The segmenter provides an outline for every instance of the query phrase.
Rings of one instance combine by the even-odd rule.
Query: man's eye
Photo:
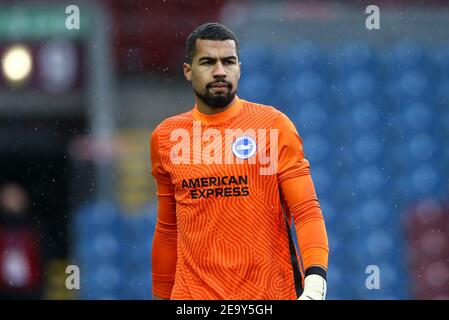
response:
[[[200,64],[202,65],[209,65],[212,63],[210,61],[206,61],[202,63]]]
[[[225,61],[226,66],[227,65],[231,65],[236,63],[235,62],[231,60],[227,60],[229,61]]]

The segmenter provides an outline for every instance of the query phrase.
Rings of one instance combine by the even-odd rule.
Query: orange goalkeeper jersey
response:
[[[153,241],[152,262],[153,294],[160,297],[175,299],[297,299],[297,284],[294,277],[295,259],[289,238],[287,221],[294,217],[300,253],[301,272],[311,266],[321,266],[327,269],[328,255],[328,245],[324,221],[312,181],[308,162],[304,157],[301,139],[291,121],[282,113],[275,108],[246,101],[236,97],[231,106],[221,113],[210,115],[201,114],[196,106],[190,111],[164,120],[153,132],[151,142],[152,175],[156,178],[158,197],[158,218]]]

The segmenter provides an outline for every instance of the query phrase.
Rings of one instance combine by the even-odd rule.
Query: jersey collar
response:
[[[236,95],[233,101],[229,107],[225,110],[219,113],[214,114],[210,115],[202,113],[199,111],[196,103],[192,111],[192,113],[194,120],[198,120],[204,123],[210,124],[222,122],[230,119],[236,116],[240,111],[242,107],[242,102],[238,96]]]

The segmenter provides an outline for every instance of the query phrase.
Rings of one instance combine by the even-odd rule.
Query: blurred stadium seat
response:
[[[242,64],[242,75],[245,73],[251,73],[258,72],[265,69],[267,65],[272,65],[273,60],[274,56],[272,50],[270,46],[258,43],[245,43],[240,49],[239,57]]]
[[[332,59],[332,63],[335,69],[336,73],[340,76],[345,74],[363,70],[367,71],[371,74],[375,74],[379,69],[375,50],[371,46],[371,45],[365,42],[351,42],[353,43],[348,43],[336,49],[331,53]]]
[[[113,203],[100,201],[82,208],[75,214],[75,222],[76,228],[74,232],[76,239],[73,250],[75,259],[83,274],[81,286],[80,298],[87,299],[151,299],[151,242],[155,227],[155,209],[154,205],[145,206],[141,211],[134,215],[121,213]]]
[[[282,110],[288,114],[295,123],[304,143],[305,156],[310,161],[312,175],[327,223],[331,248],[328,284],[338,286],[344,281],[350,284],[345,292],[329,291],[329,298],[395,299],[408,297],[410,293],[404,282],[408,280],[401,273],[405,272],[405,258],[397,256],[399,251],[403,252],[405,244],[401,240],[402,207],[407,203],[433,195],[447,196],[449,181],[449,148],[439,148],[449,143],[449,113],[446,108],[449,96],[449,45],[431,49],[412,41],[403,41],[383,50],[378,50],[365,42],[352,42],[330,51],[323,50],[313,43],[302,43],[287,50],[279,49],[274,55],[281,75],[292,81],[273,82],[272,88],[277,94],[276,100]],[[382,291],[366,290],[364,283],[366,276],[362,267],[370,264],[379,264],[382,271]],[[341,248],[354,247],[347,258],[337,258],[345,255]],[[359,277],[344,279],[342,274],[356,273]],[[429,80],[434,79],[439,71],[438,83]],[[247,95],[244,86],[241,91],[242,96]],[[261,102],[264,93],[260,92]]]
[[[256,72],[253,73],[243,74],[240,81],[239,87],[241,91],[245,92],[245,99],[256,102],[260,103],[264,102],[270,104],[272,101],[273,87],[274,85],[271,78],[265,74]]]
[[[310,42],[301,42],[280,50],[275,54],[279,65],[279,73],[291,80],[302,74],[307,72],[316,73],[323,73],[327,71],[326,64],[326,57],[324,52],[316,45]]]
[[[319,74],[312,72],[304,72],[299,74],[300,75],[293,79],[294,87],[294,96],[301,104],[307,102],[314,101],[318,101],[322,100],[322,96],[324,91],[324,83],[322,78]]]
[[[329,116],[326,111],[320,103],[314,102],[309,102],[303,104],[299,110],[295,114],[292,118],[297,124],[297,128],[300,133],[317,133],[322,132],[326,130],[329,124],[328,120]]]

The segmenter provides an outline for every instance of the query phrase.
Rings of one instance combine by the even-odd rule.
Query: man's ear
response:
[[[187,81],[191,81],[191,65],[187,63],[184,63],[183,65],[183,69],[184,75]]]

